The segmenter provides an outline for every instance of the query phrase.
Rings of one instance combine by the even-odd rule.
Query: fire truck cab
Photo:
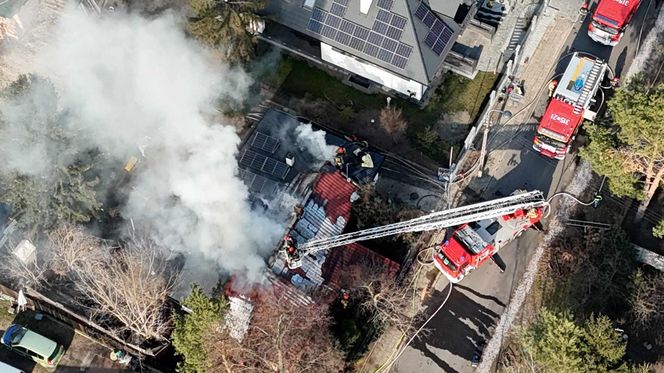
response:
[[[504,265],[497,254],[500,249],[519,236],[526,230],[540,221],[544,208],[534,208],[529,210],[518,210],[514,213],[496,218],[482,220],[462,225],[456,228],[448,239],[435,249],[434,256],[434,265],[453,283],[457,283],[474,269],[480,266],[489,259],[494,260],[504,271]]]
[[[572,57],[559,83],[554,90],[550,101],[537,129],[537,133],[533,141],[533,148],[540,153],[550,158],[563,159],[569,150],[583,119],[594,121],[596,114],[590,107],[595,103],[594,97],[598,90],[608,68],[607,64],[602,60],[575,52]]]
[[[592,20],[588,28],[588,35],[595,41],[607,45],[614,46],[619,42],[623,35],[626,27],[639,6],[640,0],[600,0],[592,16]]]

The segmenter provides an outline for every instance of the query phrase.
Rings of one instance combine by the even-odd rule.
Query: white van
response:
[[[25,373],[25,372],[19,369],[13,367],[5,363],[0,361],[0,373]]]

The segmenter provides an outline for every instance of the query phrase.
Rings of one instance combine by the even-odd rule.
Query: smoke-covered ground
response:
[[[264,258],[273,248],[284,229],[282,217],[250,209],[248,189],[237,176],[236,152],[240,139],[233,128],[223,123],[211,123],[209,118],[218,117],[214,106],[221,100],[227,105],[239,105],[246,99],[252,80],[244,71],[215,62],[206,51],[184,36],[177,17],[168,14],[148,20],[134,14],[117,13],[100,18],[86,15],[76,9],[65,9],[49,32],[53,34],[24,66],[13,66],[8,76],[34,71],[54,82],[59,98],[46,97],[36,88],[27,99],[30,110],[22,110],[20,103],[4,111],[13,113],[14,118],[4,118],[12,124],[11,138],[0,139],[5,158],[12,160],[11,167],[25,173],[38,174],[51,167],[53,149],[47,138],[37,139],[24,123],[31,117],[33,108],[59,105],[59,112],[66,113],[67,129],[75,133],[68,145],[67,153],[97,148],[120,165],[130,156],[144,152],[145,158],[132,180],[132,189],[122,215],[146,229],[154,240],[165,247],[188,254],[185,269],[187,280],[214,284],[217,272],[244,273],[249,279],[256,278],[264,266]],[[295,140],[320,160],[332,157],[320,133],[315,133],[309,128],[302,128]],[[287,197],[279,201],[284,212],[289,210],[282,205],[293,203]],[[29,157],[25,156],[25,144],[30,144]]]

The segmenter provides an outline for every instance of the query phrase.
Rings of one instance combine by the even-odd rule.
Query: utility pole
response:
[[[491,109],[487,114],[487,120],[484,121],[483,136],[481,149],[480,154],[479,162],[478,177],[483,177],[483,172],[484,164],[487,153],[487,148],[488,136],[489,130],[491,126],[491,114],[495,112],[501,113],[499,118],[504,117],[507,119],[511,118],[512,114],[510,111],[506,111],[495,109]]]

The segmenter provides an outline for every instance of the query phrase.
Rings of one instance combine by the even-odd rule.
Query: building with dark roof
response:
[[[268,200],[276,196],[277,192],[286,190],[294,195],[304,195],[324,162],[334,160],[336,151],[340,147],[346,150],[341,156],[344,164],[343,172],[353,183],[362,184],[374,181],[378,176],[378,172],[385,156],[369,147],[368,144],[325,131],[306,120],[275,109],[268,109],[252,132],[241,145],[238,156],[239,174],[253,195]],[[363,167],[361,160],[362,156],[368,156],[372,167]]]
[[[379,86],[385,90],[422,101],[426,92],[438,79],[444,66],[444,62],[456,39],[475,10],[475,1],[453,0],[272,0],[263,12],[270,22],[266,26],[264,37],[269,40],[277,40],[276,44],[300,55],[304,54],[336,69],[341,68],[349,77],[350,82],[362,87]]]
[[[238,154],[239,171],[253,198],[268,201],[279,196],[282,191],[302,200],[298,213],[288,225],[287,234],[300,244],[312,239],[335,236],[344,232],[351,216],[352,202],[359,197],[359,186],[377,181],[385,156],[369,146],[366,142],[324,130],[308,120],[274,109],[268,109],[241,145]],[[303,290],[310,290],[326,285],[333,289],[339,288],[342,269],[354,262],[379,264],[391,274],[398,270],[398,264],[358,244],[318,252],[302,258],[302,266],[294,270],[289,269],[285,256],[280,251],[282,242],[275,242],[275,252],[268,262],[273,273]]]

